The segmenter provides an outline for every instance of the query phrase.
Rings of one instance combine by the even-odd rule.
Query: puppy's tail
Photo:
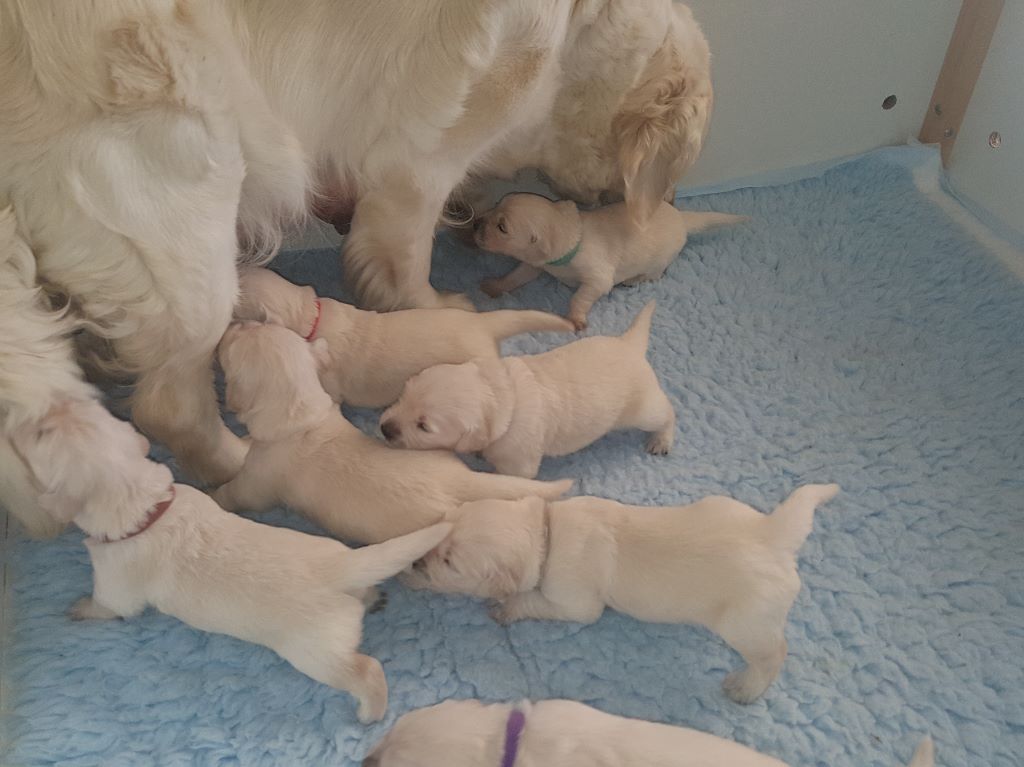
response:
[[[706,212],[686,210],[677,210],[688,233],[696,233],[728,226],[740,224],[750,220],[748,216],[714,212]]]
[[[565,495],[573,486],[575,480],[567,479],[552,481],[542,481],[512,476],[479,472],[474,472],[473,477],[467,484],[466,501],[487,499],[512,500],[535,496],[548,500],[555,500]]]
[[[656,306],[656,300],[649,301],[636,317],[628,329],[622,334],[621,339],[625,341],[631,346],[637,347],[641,350],[642,354],[646,354],[650,332],[652,319]]]
[[[813,516],[817,506],[831,500],[840,490],[838,484],[811,484],[802,486],[793,492],[766,520],[769,526],[769,536],[777,546],[795,555],[811,532],[813,524]]]
[[[907,767],[934,767],[934,744],[930,736],[925,736],[920,742],[916,749],[912,758]]]
[[[375,585],[400,572],[441,543],[452,529],[452,523],[441,522],[425,528],[381,543],[344,552],[341,586],[347,591],[365,588]]]
[[[574,325],[566,319],[557,315],[545,312],[529,310],[497,310],[476,314],[476,321],[482,324],[497,341],[523,333],[548,331],[570,333],[574,331]]]

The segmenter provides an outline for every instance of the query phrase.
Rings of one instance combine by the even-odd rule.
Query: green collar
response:
[[[582,243],[582,235],[581,238],[573,248],[560,258],[546,262],[545,265],[554,266],[566,266],[573,260],[578,253]]]

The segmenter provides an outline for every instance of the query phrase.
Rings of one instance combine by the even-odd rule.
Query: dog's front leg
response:
[[[98,602],[91,596],[87,596],[78,600],[70,609],[68,614],[71,620],[77,621],[90,620],[109,620],[122,617],[115,611],[105,606]]]
[[[577,331],[581,331],[587,328],[589,312],[596,300],[609,293],[613,286],[610,280],[583,282],[571,298],[568,318],[574,325]]]
[[[368,189],[362,193],[356,206],[351,231],[342,250],[346,277],[362,307],[382,311],[416,308],[454,307],[474,311],[473,304],[462,294],[441,294],[429,284],[431,255],[435,225],[449,190],[434,182],[428,186],[412,173],[395,173],[378,182],[381,187]]]
[[[491,617],[500,624],[504,625],[521,620],[533,619],[538,620],[560,620],[584,623],[593,623],[602,615],[604,606],[601,602],[583,599],[571,605],[562,604],[551,601],[539,589],[513,595],[493,607],[490,612]]]
[[[481,290],[487,295],[493,298],[500,296],[504,293],[511,292],[536,279],[543,271],[539,268],[526,263],[520,263],[514,270],[499,278],[486,279],[480,283]]]

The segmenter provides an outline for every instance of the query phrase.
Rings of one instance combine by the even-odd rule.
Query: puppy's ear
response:
[[[628,93],[619,112],[613,120],[613,134],[618,144],[619,164],[623,177],[627,208],[634,223],[643,227],[678,180],[698,157],[708,125],[712,103],[712,93],[709,79],[702,73],[691,73],[686,70],[681,56],[666,42],[650,60],[638,86]]]
[[[329,366],[330,361],[329,345],[325,338],[320,337],[313,340],[310,344],[310,348],[316,361],[318,372],[321,372]]]

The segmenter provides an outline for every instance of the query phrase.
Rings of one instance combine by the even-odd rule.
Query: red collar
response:
[[[311,328],[308,334],[303,338],[308,342],[314,340],[321,318],[321,300],[317,297],[314,301],[316,309],[316,314]]]
[[[164,501],[159,502],[148,511],[146,516],[139,527],[132,531],[118,538],[112,538],[105,536],[98,539],[101,543],[112,543],[126,540],[139,535],[147,530],[165,513],[175,500],[176,492],[174,485],[172,484],[169,489],[171,497]]]

